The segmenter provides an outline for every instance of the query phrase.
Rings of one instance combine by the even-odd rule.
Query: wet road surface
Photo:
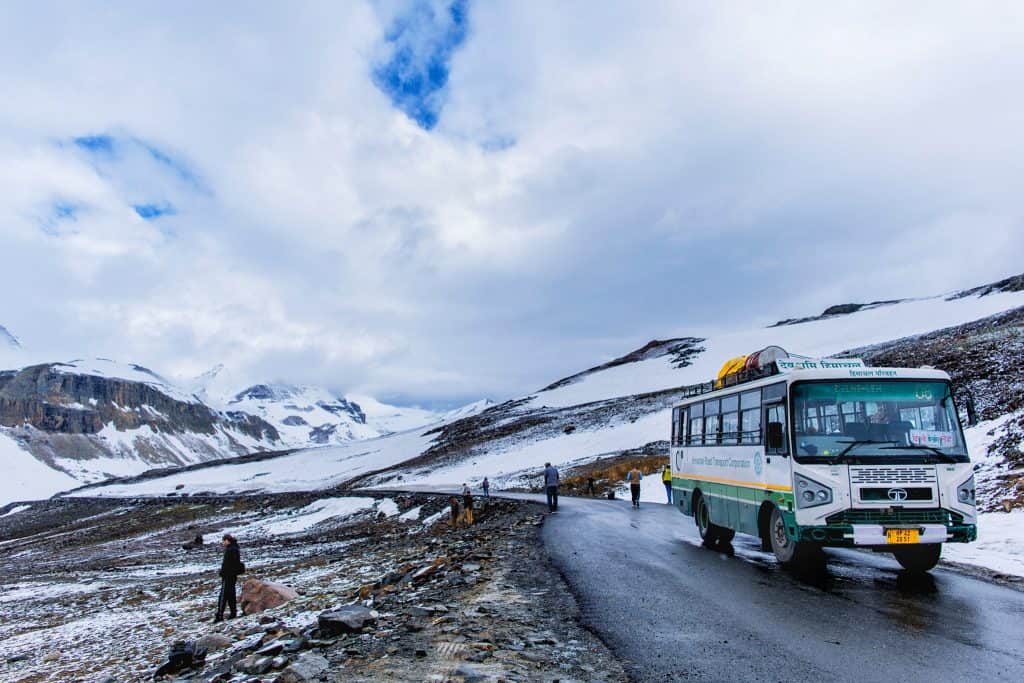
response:
[[[736,535],[731,554],[702,548],[692,519],[665,505],[647,504],[635,511],[627,501],[562,498],[558,513],[547,518],[543,534],[546,547],[575,592],[586,622],[620,657],[636,680],[809,681],[1003,681],[1024,680],[1024,592],[938,568],[925,577],[905,574],[890,555],[847,550],[829,550],[827,571],[801,576],[780,567],[770,553],[762,553],[757,539]]]

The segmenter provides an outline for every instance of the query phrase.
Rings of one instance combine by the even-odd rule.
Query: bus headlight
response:
[[[961,503],[973,506],[976,506],[975,495],[975,484],[973,474],[972,476],[965,482],[958,486],[957,493],[957,498]]]
[[[796,488],[795,496],[798,506],[802,508],[808,508],[828,504],[832,502],[833,498],[832,492],[830,488],[799,474],[795,474],[794,477]]]

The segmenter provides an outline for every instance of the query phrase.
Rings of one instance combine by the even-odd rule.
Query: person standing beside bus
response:
[[[665,487],[668,504],[672,505],[672,474],[670,464],[665,464],[662,473],[662,480]]]
[[[641,481],[643,477],[642,473],[638,468],[634,467],[627,475],[627,480],[630,484],[630,488],[633,507],[638,508],[640,507],[640,499]]]

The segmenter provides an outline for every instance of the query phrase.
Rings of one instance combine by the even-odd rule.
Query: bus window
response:
[[[739,395],[733,395],[721,398],[721,433],[722,431],[721,443],[731,445],[737,444],[739,440],[739,415],[738,411],[739,403]]]
[[[689,426],[687,444],[692,445],[700,445],[704,442],[702,437],[703,429],[703,405],[698,403],[688,406]]]
[[[702,433],[703,433],[703,417],[694,417],[690,419],[689,436],[687,443],[690,445],[702,445],[703,441]]]
[[[704,417],[704,444],[709,445],[720,443],[720,430],[721,426],[720,415],[709,415]]]
[[[739,414],[736,410],[731,412],[723,413],[721,417],[722,425],[722,436],[721,440],[723,444],[734,445],[739,442]]]
[[[787,440],[786,435],[787,428],[786,423],[785,403],[768,404],[765,408],[765,419],[764,419],[766,434],[765,442],[766,448],[766,453],[786,454],[788,451],[786,444]],[[781,424],[782,434],[782,445],[778,448],[772,448],[768,446],[769,441],[767,437],[768,424],[777,423]]]
[[[757,444],[761,442],[761,410],[759,406],[756,408],[746,409],[740,412],[740,422],[741,442],[744,444]]]
[[[681,439],[681,418],[682,410],[679,408],[674,408],[672,416],[672,427],[671,444],[674,446],[680,445]]]

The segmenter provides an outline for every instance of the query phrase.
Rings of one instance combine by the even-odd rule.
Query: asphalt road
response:
[[[779,566],[772,555],[760,551],[756,539],[736,535],[732,554],[702,548],[692,520],[666,505],[646,504],[634,511],[627,501],[562,498],[558,513],[547,518],[543,534],[548,551],[576,594],[587,626],[603,638],[638,681],[693,680],[747,681],[930,681],[1024,681],[1024,592],[937,568],[926,577],[907,575],[889,555],[844,550],[830,551],[827,570],[801,577]]]

